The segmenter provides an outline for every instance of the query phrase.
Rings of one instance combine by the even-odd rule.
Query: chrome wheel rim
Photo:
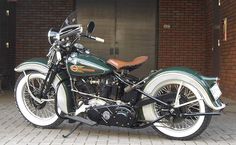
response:
[[[195,125],[199,118],[199,116],[195,116],[179,117],[175,117],[171,116],[171,117],[166,118],[161,121],[163,126],[166,127],[176,130],[180,130],[179,131],[188,129]],[[182,86],[180,92],[180,102],[189,101],[191,101],[197,99],[197,98],[193,92],[188,88],[186,86]],[[200,109],[199,102],[194,102],[178,109],[179,113],[186,113],[190,114],[193,113],[199,113],[200,111]],[[158,95],[162,95],[168,93],[176,93],[178,89],[180,84],[169,84],[165,85],[158,90],[156,94]],[[154,106],[154,109],[157,116],[161,116],[161,111],[159,110],[163,107],[156,103],[152,106]],[[173,104],[174,99],[172,102],[168,102],[168,103],[173,105]]]
[[[174,90],[174,85],[180,85],[184,86],[193,92],[193,93],[196,97],[198,99],[193,101],[199,104],[199,111],[195,110],[190,110],[193,112],[205,113],[206,111],[206,107],[203,99],[203,95],[207,92],[203,92],[205,91],[199,83],[193,78],[181,73],[175,73],[169,72],[171,73],[164,73],[157,76],[148,83],[144,90],[144,91],[153,96],[156,96],[158,92],[160,93],[164,93],[167,85],[173,85],[173,90],[171,89],[173,92]],[[199,131],[204,123],[205,119],[205,116],[198,116],[195,122],[195,119],[194,122],[196,123],[189,123],[189,126],[184,126],[172,125],[168,124],[168,120],[162,121],[165,119],[163,119],[159,122],[154,123],[153,126],[156,130],[167,136],[175,138],[182,138],[189,137],[193,135]],[[159,118],[158,113],[158,109],[157,111],[155,105],[157,104],[153,103],[142,107],[144,114],[145,119],[149,121],[154,121]],[[178,104],[178,103],[171,104],[175,106],[183,106],[185,104],[191,103],[193,102],[190,102],[182,104],[183,103]],[[188,94],[187,90],[180,93],[184,93]],[[172,97],[176,98],[177,94]],[[145,98],[144,94],[142,97]],[[197,105],[192,105],[195,106]]]
[[[36,117],[36,118],[47,119],[51,118],[55,116],[54,101],[47,101],[41,104],[37,103],[30,95],[27,85],[25,84],[23,88],[23,100],[26,107],[29,113]],[[43,80],[42,78],[31,78],[33,79],[29,79],[29,88],[32,93],[36,96],[38,96],[42,88]],[[53,99],[55,94],[55,90],[52,86],[50,92],[51,93],[48,93],[45,99]]]

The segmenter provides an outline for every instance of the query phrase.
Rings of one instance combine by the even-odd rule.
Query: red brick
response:
[[[209,74],[209,68],[208,64],[209,54],[207,48],[206,38],[207,38],[206,28],[207,24],[207,19],[206,15],[207,13],[206,4],[206,0],[160,0],[160,44],[158,60],[158,67],[163,68],[173,66],[184,66],[189,67],[198,71],[204,74]],[[171,29],[164,29],[162,25],[167,24],[171,25]]]
[[[19,0],[16,4],[16,65],[30,58],[35,57],[45,57],[47,53],[50,46],[47,40],[47,33],[50,27],[59,27],[67,16],[73,9],[74,0],[59,0],[55,1],[47,0],[36,0],[32,1],[26,0]]]
[[[212,0],[160,0],[160,39],[159,43],[160,47],[158,51],[158,67],[163,68],[173,66],[184,66],[189,67],[198,71],[205,75],[211,75],[213,67],[212,56],[212,16]],[[59,0],[55,1],[49,0],[34,0],[36,1],[22,0],[17,1],[16,16],[16,65],[27,59],[34,57],[44,57],[48,51],[49,47],[47,40],[47,32],[50,27],[58,27],[73,8],[74,0]],[[235,24],[236,16],[236,0],[221,0],[221,19],[228,17],[228,41],[224,42],[221,42],[220,65],[220,75],[221,81],[220,81],[224,96],[236,99],[236,22]],[[171,25],[171,29],[164,29],[162,25],[167,24]]]

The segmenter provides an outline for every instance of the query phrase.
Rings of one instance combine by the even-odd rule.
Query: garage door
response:
[[[90,48],[92,53],[105,59],[114,58],[114,57],[128,61],[133,59],[138,56],[146,55],[149,56],[149,61],[139,69],[133,72],[136,75],[140,76],[144,76],[148,74],[152,69],[156,69],[156,27],[157,1],[153,0],[91,0],[77,0],[77,9],[79,9],[79,17],[81,22],[85,27],[90,20],[95,21],[96,25],[94,35],[105,39],[105,43],[103,44],[87,40],[82,42],[85,46]]]

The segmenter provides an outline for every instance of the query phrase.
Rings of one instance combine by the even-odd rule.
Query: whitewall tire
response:
[[[192,100],[198,100],[197,102],[187,105],[183,107],[180,107],[179,111],[185,113],[203,113],[211,111],[205,104],[203,100],[202,93],[201,94],[202,88],[197,87],[199,86],[197,81],[190,77],[186,75],[177,73],[166,73],[155,77],[145,88],[144,91],[153,96],[160,95],[169,92],[173,92],[177,93],[180,86],[180,101],[182,104],[188,102]],[[174,139],[187,140],[197,136],[203,132],[207,127],[210,122],[211,116],[193,116],[189,117],[175,117],[165,118],[163,122],[165,123],[154,123],[153,126],[154,129],[161,134],[169,138]],[[145,120],[152,121],[156,120],[160,115],[158,108],[161,106],[155,103],[151,104],[147,105],[142,108]],[[176,97],[174,97],[172,102],[167,102],[173,105]]]
[[[42,104],[42,105],[33,100],[29,94],[27,84],[27,78],[28,80],[30,85],[34,85],[32,91],[39,91],[40,84],[42,84],[42,81],[46,78],[45,74],[40,73],[35,71],[34,71],[27,75],[21,74],[19,77],[16,83],[14,92],[15,94],[15,99],[17,107],[22,115],[31,123],[36,126],[40,127],[49,128],[53,128],[57,126],[63,122],[63,120],[56,115],[55,110],[55,100],[53,101],[49,101]],[[55,89],[57,84],[54,82],[52,85],[52,89],[56,90]],[[48,99],[54,99],[53,94],[52,96],[48,95]],[[58,109],[59,113],[61,113],[60,109],[59,111]]]

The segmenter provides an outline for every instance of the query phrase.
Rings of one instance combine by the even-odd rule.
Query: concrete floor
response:
[[[11,92],[0,93],[0,145],[62,145],[60,144],[67,145],[117,145],[115,144],[124,145],[162,145],[166,144],[181,145],[203,145],[208,144],[217,145],[236,145],[236,102],[232,102],[231,100],[226,100],[226,102],[230,102],[229,106],[225,109],[221,116],[217,116],[213,117],[212,121],[209,126],[202,135],[190,141],[176,141],[167,139],[162,137],[150,128],[139,130],[134,130],[122,128],[114,127],[107,127],[103,126],[91,127],[84,125],[80,126],[72,135],[65,139],[61,135],[66,134],[76,125],[74,124],[69,124],[65,122],[56,129],[46,129],[36,128],[30,124],[20,115],[15,106],[13,96]]]

